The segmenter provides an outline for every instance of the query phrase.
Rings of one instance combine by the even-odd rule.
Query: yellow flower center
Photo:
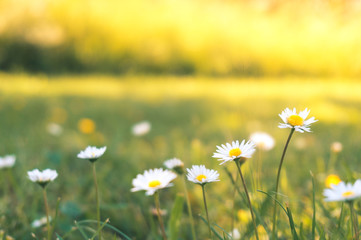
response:
[[[156,180],[152,180],[154,181],[149,182],[149,187],[153,188],[159,186],[161,184],[160,181]]]
[[[290,125],[295,126],[299,126],[303,125],[304,119],[301,117],[297,115],[291,115],[287,120]]]
[[[201,182],[202,182],[203,179],[206,179],[206,176],[202,174],[201,174],[197,176],[196,179]]]
[[[331,184],[333,185],[337,185],[341,182],[341,178],[340,180],[339,176],[332,174],[330,175],[326,178],[326,179],[325,183],[327,188],[331,188]]]
[[[229,155],[232,157],[236,157],[240,155],[241,155],[242,151],[238,148],[233,148],[235,149],[231,149],[229,152]]]
[[[345,197],[349,197],[354,195],[354,192],[352,191],[347,191],[343,193],[342,196]]]

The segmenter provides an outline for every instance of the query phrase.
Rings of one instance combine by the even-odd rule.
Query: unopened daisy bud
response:
[[[327,188],[331,188],[335,185],[338,185],[341,181],[341,180],[338,175],[332,174],[330,175],[328,175],[325,181],[325,184]]]
[[[296,132],[297,131],[303,133],[304,131],[309,132],[311,132],[310,127],[311,124],[318,121],[313,117],[310,118],[306,120],[306,119],[310,112],[307,108],[303,111],[301,111],[298,115],[295,107],[292,111],[288,108],[287,108],[280,114],[279,115],[284,123],[279,123],[279,128],[294,128]]]
[[[136,178],[134,178],[132,182],[133,186],[131,190],[131,192],[139,191],[144,190],[146,191],[146,195],[153,195],[157,190],[172,186],[174,184],[170,183],[177,177],[177,175],[171,171],[167,170],[164,170],[160,168],[161,169],[153,169],[147,170],[142,174],[138,174]]]
[[[181,160],[176,158],[171,158],[173,159],[170,159],[164,162],[164,165],[169,169],[174,171],[178,174],[180,175],[184,173],[184,164]]]
[[[331,151],[335,153],[338,153],[342,151],[343,147],[342,143],[338,142],[333,142],[331,145]]]
[[[98,160],[104,153],[106,151],[106,147],[105,146],[101,148],[97,148],[93,146],[89,146],[84,150],[82,151],[76,156],[81,159],[86,159],[90,161],[90,162],[94,162]]]
[[[219,181],[219,173],[215,170],[205,168],[205,166],[203,165],[193,165],[191,169],[189,169],[187,168],[188,175],[187,173],[187,179],[197,184],[203,185],[207,183]]]
[[[14,166],[16,159],[14,155],[6,155],[8,156],[0,157],[0,169],[5,168],[10,168]]]
[[[31,171],[27,171],[28,177],[32,182],[36,182],[37,183],[44,188],[48,183],[56,179],[58,175],[56,171],[57,170],[46,169],[42,171],[37,170],[39,169],[35,169]]]
[[[251,134],[250,139],[253,143],[255,143],[258,148],[263,150],[266,151],[270,150],[274,147],[275,143],[275,142],[274,138],[270,135],[264,132],[256,132]]]
[[[253,154],[255,151],[255,145],[252,141],[245,142],[245,140],[243,140],[240,144],[238,140],[237,141],[233,141],[232,144],[227,143],[224,145],[223,143],[221,146],[217,146],[217,150],[216,151],[213,155],[214,158],[218,158],[219,161],[224,161],[219,164],[220,165],[230,161],[236,160],[240,160],[242,163],[246,158],[251,158]]]
[[[325,201],[351,201],[357,198],[361,197],[361,181],[359,178],[354,184],[342,182],[342,180],[339,184],[335,185],[332,185],[332,188],[328,188],[324,190],[323,194],[325,197]]]

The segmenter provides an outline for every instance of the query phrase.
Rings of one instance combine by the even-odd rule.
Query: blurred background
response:
[[[53,217],[57,197],[61,197],[59,219],[55,232],[70,239],[81,239],[79,232],[71,232],[75,220],[95,219],[94,190],[89,162],[75,158],[87,145],[108,146],[105,155],[97,162],[101,201],[102,216],[110,218],[113,225],[134,239],[160,239],[152,211],[153,199],[145,196],[143,192],[130,193],[132,178],[150,168],[163,167],[163,161],[175,157],[185,161],[185,168],[197,163],[220,171],[221,181],[208,187],[210,216],[224,229],[231,231],[231,218],[236,219],[235,225],[246,240],[251,238],[249,217],[241,211],[234,212],[231,199],[234,190],[224,168],[236,176],[232,165],[220,166],[212,156],[218,145],[235,140],[248,139],[252,133],[260,131],[269,133],[275,141],[275,148],[266,150],[258,149],[253,159],[244,165],[244,172],[256,210],[264,206],[265,196],[255,190],[272,191],[280,156],[289,131],[276,127],[281,120],[278,115],[287,107],[303,110],[307,107],[319,122],[312,125],[312,133],[295,133],[284,165],[281,186],[284,198],[293,209],[296,221],[303,223],[306,239],[311,225],[312,206],[310,169],[315,174],[317,206],[323,210],[318,213],[320,229],[331,236],[335,227],[329,216],[339,216],[335,205],[324,207],[322,192],[326,176],[331,173],[340,175],[342,180],[354,180],[358,177],[361,135],[361,83],[357,80],[361,75],[361,2],[354,0],[236,0],[61,0],[0,0],[0,156],[15,154],[16,162],[12,169],[1,169],[0,182],[4,188],[0,188],[0,237],[2,230],[17,239],[33,239],[31,232],[39,238],[46,235],[46,226],[32,224],[44,215],[40,188],[27,179],[26,170],[51,168],[58,170],[59,176],[48,188],[49,203]],[[176,195],[182,193],[181,180],[177,179],[174,187],[161,192],[161,206],[169,212],[165,215],[166,225]],[[194,215],[203,214],[201,189],[188,183]],[[191,239],[185,211],[180,222],[180,239]],[[207,227],[197,217],[195,226],[200,239],[207,237]],[[290,239],[287,223],[279,227],[284,239]],[[270,224],[270,210],[266,206],[262,211],[265,223]],[[237,197],[236,208],[247,211],[247,204]],[[341,150],[334,151],[331,147],[334,142],[341,144]],[[111,236],[114,232],[108,229],[104,236]]]
[[[355,77],[360,75],[361,56],[360,1],[328,0],[285,1],[281,0],[206,0],[186,1],[166,0],[112,0],[106,1],[92,0],[64,1],[42,0],[2,0],[0,4],[0,70],[54,73],[82,73],[87,72],[127,74],[132,73],[189,75],[193,74],[250,76],[300,74],[308,76],[350,76]]]

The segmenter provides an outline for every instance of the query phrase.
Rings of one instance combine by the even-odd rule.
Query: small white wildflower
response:
[[[203,165],[193,165],[191,169],[188,169],[187,167],[187,178],[188,180],[201,185],[212,182],[220,181],[219,178],[219,174],[216,170],[204,168],[206,167]]]
[[[133,179],[132,183],[133,187],[131,190],[131,192],[139,191],[144,190],[146,191],[146,195],[153,195],[157,190],[172,186],[174,184],[170,183],[177,177],[177,175],[171,171],[158,168],[160,169],[154,169],[146,170],[143,174],[139,174]]]
[[[256,133],[252,133],[250,137],[250,140],[256,144],[256,146],[263,150],[267,151],[272,149],[275,145],[275,141],[273,137],[267,133],[263,132],[254,132]]]
[[[84,150],[82,151],[76,156],[81,159],[86,159],[92,162],[94,162],[102,156],[106,150],[106,148],[105,146],[101,148],[97,148],[93,146],[89,146]]]
[[[44,187],[50,182],[56,179],[58,175],[56,171],[57,170],[46,169],[42,171],[37,170],[39,169],[35,169],[31,171],[27,171],[28,177],[32,182],[35,182]]]
[[[15,155],[7,155],[3,157],[0,157],[0,169],[5,168],[10,168],[14,166],[16,159]]]
[[[232,144],[226,143],[226,145],[222,144],[221,146],[217,146],[217,150],[216,151],[213,155],[214,158],[218,158],[219,160],[220,161],[224,161],[220,164],[224,164],[225,162],[232,161],[236,159],[243,158],[248,159],[246,158],[251,158],[253,154],[255,151],[255,145],[253,142],[249,141],[246,143],[244,139],[240,144],[238,140],[237,141],[233,141]]]
[[[136,136],[141,136],[146,134],[150,131],[151,127],[151,125],[148,121],[145,121],[138,123],[134,125],[132,129],[132,133]]]
[[[330,188],[324,190],[323,194],[325,197],[325,201],[351,201],[357,198],[361,197],[361,181],[359,178],[354,184],[348,183],[346,183],[342,181],[336,185],[332,184]]]
[[[280,114],[279,115],[284,123],[279,123],[279,128],[294,128],[296,132],[297,131],[303,133],[304,131],[309,132],[311,132],[310,127],[311,124],[318,121],[313,117],[312,117],[307,120],[306,119],[310,112],[311,111],[306,108],[303,112],[302,110],[298,115],[295,107],[292,111],[288,108],[287,108]]]

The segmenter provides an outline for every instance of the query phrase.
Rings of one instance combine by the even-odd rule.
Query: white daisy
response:
[[[250,140],[256,144],[256,146],[263,150],[267,151],[272,149],[275,145],[275,141],[273,137],[267,133],[263,132],[255,132],[251,134],[250,139]]]
[[[311,132],[310,128],[309,128],[311,124],[318,121],[313,117],[312,117],[307,120],[306,119],[310,112],[311,111],[306,108],[303,112],[302,110],[298,115],[295,107],[292,111],[288,108],[287,108],[280,114],[279,115],[284,123],[279,123],[279,128],[294,128],[296,132],[297,131],[303,133],[304,131],[309,132]]]
[[[359,178],[354,184],[342,182],[338,183],[340,184],[334,185],[332,184],[331,188],[325,189],[323,193],[323,194],[326,198],[325,197],[325,201],[350,201],[355,199],[356,198],[361,197],[361,180]]]
[[[132,131],[133,135],[137,136],[141,136],[146,134],[150,131],[151,127],[151,125],[148,121],[145,121],[138,123],[133,126]]]
[[[14,155],[7,155],[3,157],[0,157],[0,169],[3,168],[10,168],[14,166],[15,162],[16,159]]]
[[[28,177],[32,182],[35,182],[39,184],[43,187],[44,187],[50,182],[56,179],[58,175],[56,171],[57,170],[46,169],[42,171],[37,170],[39,169],[35,169],[31,171],[27,171]]]
[[[187,173],[188,171],[187,178],[188,180],[201,185],[211,182],[220,181],[218,178],[219,178],[219,173],[215,170],[210,169],[206,169],[204,165],[193,165],[191,169],[188,169],[187,167]]]
[[[151,169],[147,171],[146,169],[143,174],[139,174],[132,180],[133,187],[130,192],[141,191],[139,190],[144,190],[146,191],[146,195],[152,195],[158,190],[164,188],[169,187],[173,185],[171,182],[172,181],[177,177],[177,175],[171,171],[160,168],[161,169]]]
[[[241,158],[251,158],[253,153],[255,152],[255,145],[253,142],[249,141],[246,143],[244,139],[240,144],[238,140],[237,141],[233,141],[232,144],[226,143],[226,145],[222,144],[221,146],[217,146],[217,150],[216,151],[213,155],[214,158],[218,158],[220,160],[218,161],[223,161],[220,165],[225,163],[226,162]]]
[[[175,171],[176,172],[180,174],[183,173],[184,164],[180,159],[176,158],[171,158],[173,159],[170,159],[164,162],[164,164],[167,168]]]
[[[80,152],[77,156],[78,158],[82,159],[86,159],[92,162],[94,162],[103,155],[106,150],[106,146],[105,146],[101,148],[97,148],[93,146],[88,146],[85,150]]]

